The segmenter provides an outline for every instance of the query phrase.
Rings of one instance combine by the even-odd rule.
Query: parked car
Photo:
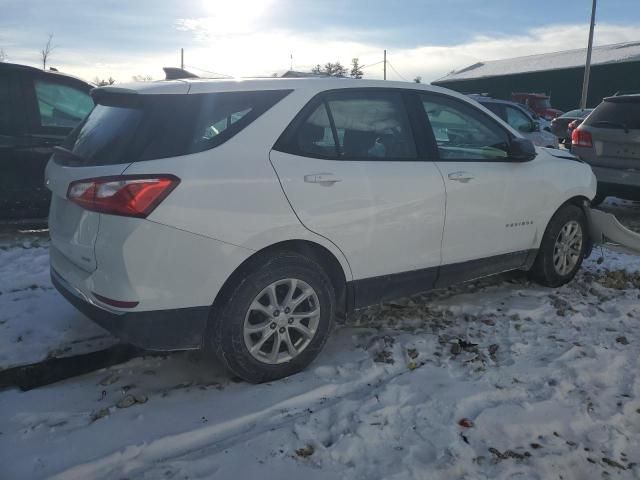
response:
[[[272,79],[233,81],[211,81],[194,79],[102,87],[91,92],[97,105],[87,119],[54,153],[46,170],[46,181],[53,194],[49,219],[51,274],[54,285],[78,309],[126,342],[156,350],[208,348],[233,373],[255,383],[291,375],[308,365],[323,348],[336,317],[378,302],[510,270],[527,270],[538,282],[554,288],[572,280],[590,246],[587,221],[588,203],[596,194],[596,180],[589,166],[561,150],[537,149],[504,121],[464,95],[441,88],[410,83],[329,79]]]
[[[32,218],[46,218],[49,208],[50,191],[44,186],[44,172],[46,164],[56,145],[60,145],[69,132],[84,119],[94,105],[89,93],[91,85],[77,78],[51,71],[45,71],[27,66],[0,62],[0,220],[10,220]]]
[[[481,95],[470,95],[470,97],[477,101],[482,105],[493,112],[537,146],[553,148],[558,148],[559,144],[556,136],[550,132],[542,129],[539,122],[535,120],[529,112],[524,106],[517,103],[493,98]]]
[[[550,96],[542,93],[525,93],[519,92],[517,93],[512,93],[512,101],[526,105],[539,115],[543,119],[550,121],[563,113],[562,111],[551,106]]]
[[[572,151],[591,166],[598,180],[598,194],[594,202],[599,203],[610,195],[633,200],[640,199],[640,94],[606,97],[572,134]]]
[[[569,125],[577,120],[583,121],[594,109],[576,109],[565,113],[552,120],[550,126],[552,133],[558,137],[561,142],[568,144],[571,142],[571,133],[572,129],[569,128]],[[573,129],[575,129],[580,122],[573,123]]]

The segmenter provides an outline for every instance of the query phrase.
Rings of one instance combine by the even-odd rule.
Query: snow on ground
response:
[[[640,478],[640,258],[606,251],[601,264],[596,251],[572,283],[559,289],[542,288],[528,281],[523,274],[509,274],[374,307],[354,315],[345,326],[337,327],[322,354],[305,372],[280,381],[258,386],[235,381],[210,360],[190,352],[142,358],[27,392],[12,390],[0,392],[0,478],[17,479],[228,478],[401,479],[531,479]],[[16,271],[35,279],[37,269],[25,264]],[[26,309],[32,302],[26,298],[14,302]],[[3,292],[1,315],[5,315],[8,303]],[[52,317],[65,312],[49,308]]]
[[[40,235],[27,235],[18,240],[13,236],[0,236],[0,370],[14,366],[32,363],[54,356],[59,357],[98,349],[114,344],[116,340],[102,329],[90,322],[54,290],[49,277],[49,266],[48,243],[46,236]]]

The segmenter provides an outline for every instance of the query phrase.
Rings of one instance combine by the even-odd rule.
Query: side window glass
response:
[[[509,143],[509,138],[506,132],[489,117],[461,102],[443,97],[422,95],[422,103],[424,110],[427,115],[437,143],[440,159],[449,161],[458,160],[497,161],[506,160]]]
[[[488,103],[483,103],[482,105],[491,111],[500,118],[504,120],[506,120],[506,116],[504,110],[500,104],[494,102]]]
[[[521,132],[532,132],[532,122],[524,113],[513,107],[506,107],[507,113],[507,123],[515,129]]]
[[[366,92],[342,92],[328,95],[327,104],[331,113],[338,137],[340,157],[346,160],[396,160],[417,159],[417,154],[408,117],[400,95],[394,93],[370,91]]]
[[[326,106],[323,101],[298,129],[295,140],[297,150],[302,154],[307,154],[329,158],[336,158],[337,154],[336,146]]]
[[[252,111],[253,107],[247,107],[237,111],[229,113],[226,117],[216,121],[211,124],[203,126],[203,130],[201,136],[203,140],[211,140],[247,114]]]
[[[0,134],[7,134],[12,130],[10,127],[11,119],[10,104],[11,106],[10,85],[10,77],[7,75],[0,75],[0,105],[4,106],[0,110]]]
[[[38,104],[40,123],[41,127],[56,127],[73,128],[85,118],[94,106],[93,102],[88,93],[72,87],[65,85],[42,80],[34,80],[35,91]]]

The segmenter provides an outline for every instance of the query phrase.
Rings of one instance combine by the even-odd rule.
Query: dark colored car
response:
[[[640,199],[640,95],[624,95],[605,98],[572,134],[572,151],[591,166],[598,181],[598,194],[593,203],[600,202],[609,195],[634,200]]]
[[[548,95],[541,93],[533,93],[513,92],[511,100],[526,105],[542,118],[546,120],[551,120],[559,116],[564,112],[553,107],[552,107],[550,98]]]
[[[558,148],[558,141],[557,137],[548,131],[541,129],[539,123],[530,112],[526,106],[515,102],[497,99],[483,95],[470,94],[469,96],[491,111],[515,129],[519,131],[524,137],[530,140],[537,146],[554,148]]]
[[[55,146],[60,145],[66,136],[88,115],[94,105],[89,92],[94,86],[77,78],[52,71],[45,71],[31,67],[8,63],[0,63],[0,220],[38,219],[47,217],[51,192],[44,186],[44,172],[46,164]]]
[[[552,132],[558,137],[561,142],[566,143],[570,143],[571,139],[571,132],[569,129],[569,124],[576,120],[584,120],[594,109],[576,109],[565,113],[551,121],[550,127]]]

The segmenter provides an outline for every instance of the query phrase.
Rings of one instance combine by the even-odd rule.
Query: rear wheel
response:
[[[324,345],[330,332],[335,311],[335,293],[329,278],[320,266],[312,260],[294,253],[279,253],[259,264],[257,268],[238,283],[220,308],[215,309],[206,340],[218,358],[231,372],[248,381],[258,383],[286,377],[300,371],[313,361]]]
[[[565,205],[556,212],[550,221],[544,235],[535,261],[530,273],[534,279],[545,286],[558,287],[568,282],[574,277],[584,258],[588,245],[588,234],[586,218],[581,208],[574,205]]]

